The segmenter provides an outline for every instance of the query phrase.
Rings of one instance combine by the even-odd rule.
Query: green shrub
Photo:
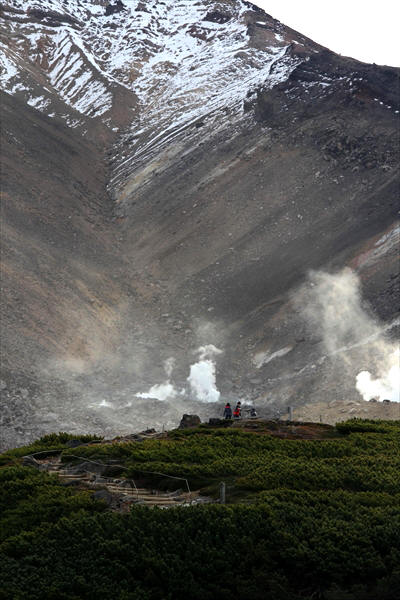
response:
[[[21,457],[41,452],[44,457],[48,451],[50,455],[54,451],[63,449],[67,446],[69,441],[73,440],[77,440],[84,444],[93,441],[99,441],[103,438],[95,435],[75,435],[64,432],[59,432],[58,434],[54,433],[46,435],[37,440],[28,446],[24,446],[9,450],[0,455],[0,466],[16,463]]]
[[[76,440],[84,443],[88,443],[94,441],[101,441],[103,438],[100,436],[89,434],[80,434],[76,435],[65,432],[59,432],[58,434],[54,433],[48,434],[43,436],[33,443],[34,445],[40,447],[59,445],[64,445],[68,442],[72,440]]]
[[[361,419],[356,418],[336,424],[336,429],[341,433],[347,434],[353,432],[387,433],[395,431],[399,434],[400,425],[400,421],[377,421],[366,419]]]
[[[288,440],[230,429],[213,430],[205,427],[193,430],[172,432],[166,439],[127,443],[97,444],[65,449],[69,440],[62,434],[46,436],[30,447],[46,449],[64,448],[65,461],[72,461],[71,455],[104,462],[117,461],[125,466],[125,474],[140,478],[150,478],[154,471],[187,478],[192,488],[198,485],[216,489],[221,479],[228,482],[228,501],[241,499],[247,503],[173,508],[169,511],[133,506],[130,514],[111,513],[102,502],[94,502],[89,492],[77,492],[61,485],[55,476],[17,465],[0,468],[0,600],[81,600],[99,598],[114,598],[118,600],[212,600],[217,599],[270,600],[394,600],[400,597],[400,461],[399,442],[400,422],[377,422],[353,420],[340,425],[343,437],[323,440]]]

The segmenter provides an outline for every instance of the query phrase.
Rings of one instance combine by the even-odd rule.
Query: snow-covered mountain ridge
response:
[[[230,123],[233,137],[245,124],[244,108],[261,89],[267,91],[288,81],[294,71],[325,49],[293,31],[245,0],[187,0],[158,2],[91,0],[83,2],[79,0],[10,0],[3,5],[4,23],[0,57],[1,79],[4,90],[44,114],[78,130],[85,137],[94,125],[107,128],[115,140],[110,159],[109,193],[121,210],[131,202],[132,194],[178,157],[184,157],[190,149],[211,140]],[[363,79],[354,74],[319,72],[314,77],[306,76],[301,82],[300,91],[289,87],[286,91],[288,101],[303,94],[304,99],[332,94],[338,85],[356,93]],[[285,101],[280,111],[289,110]]]
[[[251,88],[261,83],[272,86],[284,80],[299,61],[285,59],[285,51],[292,40],[286,40],[282,34],[283,26],[272,19],[257,21],[257,16],[249,4],[240,0],[227,2],[195,2],[188,0],[145,3],[133,0],[113,4],[99,0],[81,2],[77,0],[48,0],[40,2],[33,0],[11,0],[3,5],[4,25],[1,62],[2,68],[1,82],[6,92],[23,96],[28,103],[51,116],[56,116],[51,101],[52,92],[77,113],[74,121],[68,120],[71,125],[79,125],[79,115],[98,117],[111,126],[110,117],[118,88],[123,87],[137,97],[146,115],[146,120],[156,121],[161,112],[177,123],[184,119],[195,118],[220,106],[242,101]],[[268,44],[252,44],[249,28],[262,30]]]

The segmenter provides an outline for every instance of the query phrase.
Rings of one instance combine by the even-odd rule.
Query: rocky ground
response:
[[[365,419],[400,420],[400,407],[399,403],[393,402],[386,402],[382,403],[359,401],[352,401],[348,402],[336,400],[328,402],[317,402],[300,406],[293,410],[293,419],[297,421],[320,422],[333,425],[338,422],[353,418]],[[288,415],[282,418],[288,418]]]
[[[364,320],[329,345],[322,325],[303,315],[310,297],[303,287],[311,270],[335,272],[349,266],[360,278],[358,311],[365,311],[376,325],[373,335],[390,346],[397,330],[399,280],[397,206],[399,152],[398,139],[398,70],[342,58],[283,25],[253,5],[236,0],[194,3],[186,1],[129,8],[95,1],[85,4],[10,0],[4,3],[2,123],[3,182],[2,235],[2,445],[20,444],[50,430],[126,431],[156,424],[176,425],[183,410],[215,417],[221,407],[202,405],[189,391],[187,380],[197,347],[210,343],[224,351],[215,359],[221,400],[245,398],[270,415],[284,412],[288,405],[298,406],[322,401],[339,403],[361,401],[354,382],[359,370],[366,369],[378,377],[381,347],[368,342]],[[177,359],[171,382],[185,394],[170,402],[140,400],[134,395],[166,381],[165,359]]]

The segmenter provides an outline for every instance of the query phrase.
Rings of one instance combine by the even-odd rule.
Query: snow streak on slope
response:
[[[50,102],[39,102],[34,95],[41,97],[43,82],[48,93],[56,92],[56,98],[62,100],[73,109],[87,116],[98,116],[104,114],[112,106],[112,94],[109,89],[114,80],[107,75],[91,56],[90,47],[93,21],[105,11],[97,2],[83,4],[76,0],[65,1],[53,0],[38,2],[31,0],[12,0],[4,8],[7,17],[4,21],[4,39],[0,61],[2,65],[1,84],[7,93],[25,92],[26,102],[44,112],[51,113]],[[32,83],[32,75],[34,71],[45,79]]]
[[[3,56],[3,84],[8,93],[24,90],[29,91],[30,104],[46,111],[46,103],[35,101],[34,93],[41,97],[40,88],[36,93],[26,81],[26,61],[40,70],[57,96],[74,109],[89,117],[103,115],[112,107],[114,87],[123,86],[138,95],[148,131],[156,127],[164,138],[166,132],[223,106],[239,105],[251,87],[262,83],[271,86],[287,78],[297,62],[284,54],[287,44],[280,35],[271,36],[271,41],[261,50],[249,45],[248,22],[249,7],[241,0],[222,2],[179,0],[154,1],[124,0],[123,9],[106,16],[104,7],[109,4],[98,0],[83,2],[76,0],[10,0],[5,6],[7,17],[5,24],[7,52]],[[216,23],[212,16],[216,7],[222,10],[224,18]],[[151,135],[144,146],[155,143]]]
[[[1,51],[0,58],[0,81],[3,88],[7,88],[9,83],[12,82],[15,77],[18,73],[18,70],[15,59],[14,60],[10,52],[7,52],[7,48],[4,43],[0,42],[0,47]]]
[[[135,23],[136,61],[127,60],[127,47],[123,61],[117,52],[110,52],[108,68],[127,85],[132,78],[140,103],[140,112],[127,136],[130,149],[128,155],[123,148],[115,162],[114,176],[111,182],[111,190],[121,189],[122,196],[133,189],[130,183],[125,187],[126,180],[132,173],[133,169],[167,146],[189,126],[212,116],[222,109],[229,114],[231,120],[243,113],[243,101],[250,91],[261,85],[271,87],[287,79],[300,60],[292,58],[287,52],[288,43],[280,36],[271,35],[269,42],[262,49],[252,46],[248,31],[249,19],[249,7],[240,0],[225,3],[225,22],[212,22],[210,11],[216,3],[187,0],[175,1],[169,0],[164,3],[153,3],[150,13],[139,10],[143,3],[130,2],[131,17],[120,36],[130,40],[129,29]],[[226,123],[226,119],[210,118],[208,126],[215,131],[218,121]],[[132,135],[138,140],[133,144]]]
[[[85,49],[80,47],[79,40],[75,33],[71,31],[62,31],[52,37],[48,56],[50,61],[49,78],[54,88],[58,90],[60,97],[78,111],[89,116],[100,115],[107,111],[111,106],[112,96],[107,90],[106,86],[99,78],[100,69],[96,69],[96,65],[89,61],[89,66],[87,63],[89,56]]]

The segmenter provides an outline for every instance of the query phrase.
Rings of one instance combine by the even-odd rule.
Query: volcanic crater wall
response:
[[[206,343],[225,350],[218,358],[217,383],[223,395],[245,396],[266,406],[278,407],[319,397],[357,394],[353,380],[334,385],[334,375],[318,369],[305,378],[293,376],[322,355],[315,337],[306,327],[293,300],[311,270],[338,270],[350,265],[360,276],[363,295],[381,320],[390,324],[397,316],[398,274],[397,236],[399,69],[365,64],[333,54],[248,3],[237,1],[137,5],[106,13],[104,3],[94,2],[77,8],[50,1],[40,7],[15,1],[5,3],[4,61],[6,86],[2,107],[3,198],[2,259],[2,378],[6,385],[7,435],[22,441],[63,421],[75,429],[91,413],[85,395],[122,399],[164,379],[163,362],[172,355],[177,359],[176,386],[184,385],[195,349]],[[44,423],[41,400],[47,394],[46,407],[55,406],[54,416]],[[76,417],[71,422],[62,403],[72,398]],[[22,410],[18,426],[12,423],[13,402]],[[30,434],[23,427],[36,414],[40,413]],[[93,89],[92,104],[86,92]]]

